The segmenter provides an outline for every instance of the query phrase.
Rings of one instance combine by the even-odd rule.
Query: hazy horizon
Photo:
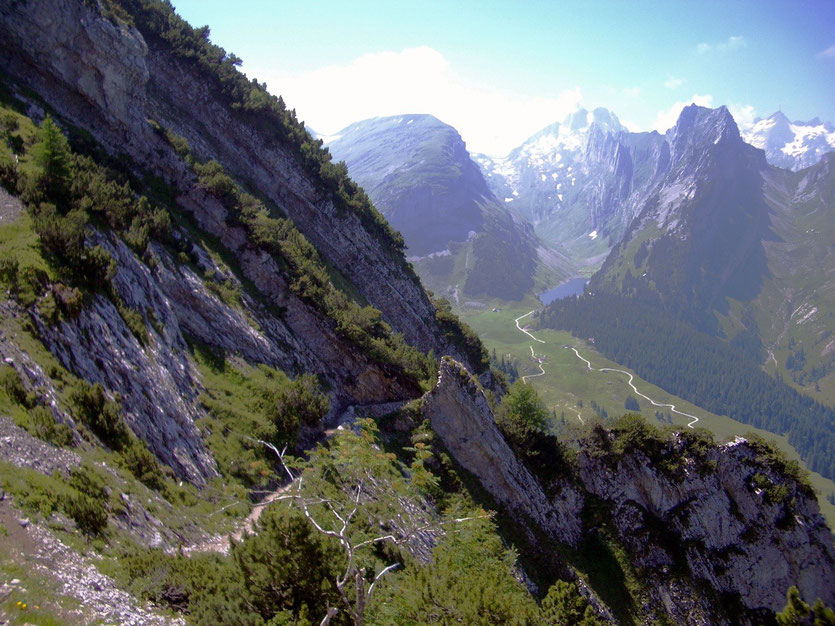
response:
[[[318,132],[329,136],[352,122],[371,117],[426,112],[458,128],[471,151],[501,156],[535,132],[577,108],[602,106],[614,111],[629,130],[664,130],[671,126],[682,107],[691,102],[707,106],[727,105],[741,124],[782,109],[792,119],[835,118],[835,4],[826,1],[803,4],[773,2],[703,3],[593,3],[579,7],[561,3],[441,3],[421,4],[364,2],[347,4],[328,1],[302,5],[261,1],[239,3],[231,14],[225,1],[175,0],[175,8],[195,26],[209,24],[214,42],[243,58],[242,70],[266,84]]]

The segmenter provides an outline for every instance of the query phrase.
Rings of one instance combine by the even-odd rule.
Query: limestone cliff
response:
[[[676,434],[651,454],[637,445],[616,454],[612,451],[616,433],[597,428],[594,435],[603,438],[602,444],[588,440],[580,445],[573,480],[563,480],[556,498],[547,497],[540,480],[517,459],[498,428],[489,405],[476,380],[457,362],[444,358],[436,387],[424,397],[423,412],[453,458],[479,481],[496,503],[505,508],[529,537],[546,536],[570,549],[566,553],[542,554],[539,560],[569,571],[575,567],[570,547],[589,550],[587,540],[599,532],[598,526],[612,528],[648,598],[637,612],[648,622],[663,617],[679,624],[761,624],[784,606],[786,589],[795,584],[806,598],[820,598],[830,606],[835,600],[835,553],[831,533],[819,511],[813,492],[757,445],[741,439],[694,453],[683,434]],[[586,593],[592,601],[607,597],[607,590],[592,583]]]
[[[716,608],[729,609],[748,616],[781,610],[785,603],[785,591],[794,584],[805,597],[820,598],[827,604],[835,602],[835,553],[831,534],[819,510],[814,493],[763,460],[752,445],[740,438],[709,450],[702,459],[689,455],[680,438],[670,443],[665,454],[682,456],[683,468],[674,474],[660,470],[641,450],[632,451],[614,464],[581,449],[578,472],[587,491],[608,505],[618,534],[631,553],[635,565],[649,580],[648,588],[655,599],[678,622],[711,624],[727,620]]]
[[[423,412],[446,447],[459,464],[478,479],[480,483],[496,501],[507,508],[536,543],[536,531],[543,531],[556,541],[574,545],[580,542],[581,534],[579,514],[583,504],[582,496],[570,486],[566,486],[557,497],[549,499],[535,477],[516,457],[497,426],[488,402],[480,385],[460,364],[450,358],[443,358],[438,380],[434,389],[424,397]]]

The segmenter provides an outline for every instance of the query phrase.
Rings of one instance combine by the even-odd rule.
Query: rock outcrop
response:
[[[737,611],[742,615],[767,615],[784,607],[786,589],[796,584],[804,598],[820,598],[830,607],[835,601],[835,554],[831,533],[819,511],[815,496],[792,479],[769,467],[746,441],[739,438],[732,442],[710,449],[704,459],[687,458],[685,451],[673,441],[668,453],[683,455],[684,471],[672,475],[659,469],[640,451],[631,452],[618,461],[615,467],[581,449],[578,472],[587,491],[611,507],[612,520],[636,567],[647,577],[647,587],[676,623],[727,623],[728,614]],[[757,482],[785,490],[776,503]]]
[[[450,454],[462,468],[474,476],[495,502],[505,509],[536,546],[544,535],[557,543],[577,547],[599,529],[585,524],[584,508],[591,504],[605,525],[610,525],[652,602],[641,610],[648,616],[664,615],[681,624],[759,623],[784,607],[787,588],[796,584],[804,598],[820,598],[828,605],[835,603],[835,551],[831,536],[811,490],[759,455],[755,447],[741,439],[708,449],[704,456],[693,457],[679,435],[666,443],[664,455],[681,460],[678,469],[662,468],[638,448],[618,456],[602,455],[581,443],[575,484],[562,484],[558,496],[549,498],[538,479],[518,460],[498,428],[488,402],[476,380],[456,361],[444,358],[436,387],[423,398],[422,410]],[[570,562],[555,554],[550,557],[556,567],[570,572]],[[600,590],[590,587],[585,594],[596,601]]]
[[[474,475],[495,501],[504,506],[525,530],[536,544],[536,534],[544,532],[557,542],[575,545],[581,540],[580,511],[584,502],[579,493],[567,484],[556,497],[550,500],[533,474],[518,460],[495,423],[495,419],[481,387],[465,368],[451,358],[444,358],[441,363],[439,378],[435,388],[423,397],[423,413],[430,421],[433,428],[457,463]]]

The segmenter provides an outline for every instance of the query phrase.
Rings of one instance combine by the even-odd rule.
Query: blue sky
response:
[[[234,3],[209,0],[173,0],[178,12],[195,26],[209,24],[214,42],[244,58],[244,72],[268,83],[313,129],[331,134],[356,119],[402,113],[431,113],[458,129],[471,149],[500,155],[577,106],[610,108],[633,130],[662,129],[674,122],[680,107],[693,100],[705,105],[727,104],[741,122],[782,109],[792,119],[820,118],[835,121],[835,1],[547,2],[448,1],[444,2],[379,2],[242,0]]]

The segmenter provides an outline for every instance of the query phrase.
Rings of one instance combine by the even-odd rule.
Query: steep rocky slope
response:
[[[451,360],[444,360],[436,388],[424,397],[424,412],[446,449],[530,535],[544,534],[557,544],[579,549],[577,553],[559,550],[539,555],[537,560],[583,573],[584,562],[576,556],[595,552],[602,561],[606,558],[595,547],[596,536],[611,536],[627,557],[609,565],[623,576],[636,572],[642,589],[628,592],[649,597],[636,611],[645,620],[664,618],[683,624],[763,623],[785,604],[785,589],[796,584],[804,597],[835,601],[835,591],[830,582],[835,574],[835,550],[830,532],[819,510],[813,490],[772,454],[766,443],[741,439],[717,446],[704,434],[659,431],[635,418],[623,418],[611,431],[598,426],[580,443],[572,477],[551,484],[519,463],[500,432],[482,390],[463,368]],[[591,575],[589,597],[611,602],[615,590]],[[624,607],[610,605],[617,613]]]
[[[144,24],[145,32],[102,14],[94,4],[74,3],[17,3],[2,8],[3,69],[31,115],[42,118],[44,105],[71,125],[78,145],[91,147],[90,137],[127,165],[136,185],[188,220],[174,227],[174,244],[151,243],[142,256],[107,230],[91,230],[85,245],[99,249],[116,263],[110,285],[119,302],[95,294],[79,314],[54,325],[33,313],[39,338],[73,374],[119,395],[128,424],[162,460],[184,476],[200,482],[216,473],[194,424],[206,413],[200,402],[202,379],[187,355],[193,342],[292,374],[315,372],[330,389],[332,415],[349,405],[387,402],[416,396],[417,384],[350,338],[352,321],[334,322],[335,305],[304,295],[307,265],[286,255],[320,255],[337,286],[328,287],[336,300],[356,298],[359,307],[369,302],[381,311],[383,319],[421,351],[456,354],[484,372],[477,341],[468,352],[454,318],[437,321],[435,308],[405,261],[391,232],[353,183],[343,178],[336,193],[323,176],[333,175],[324,153],[319,171],[303,159],[296,144],[264,129],[263,116],[231,106],[212,74],[153,29],[153,11],[133,6],[134,23]],[[286,214],[294,226],[316,246],[313,252],[283,247],[281,254],[252,240],[252,228],[235,215],[235,201],[259,202],[238,188],[218,192],[217,185],[233,185],[224,169],[267,203],[275,217],[257,217],[271,229]],[[127,326],[120,306],[139,313],[142,329]],[[381,338],[388,333],[387,326],[367,331]],[[21,95],[23,86],[40,94],[35,98]]]
[[[231,107],[195,62],[178,55],[170,43],[153,35],[152,31],[126,27],[101,16],[96,9],[80,2],[58,3],[16,3],[3,8],[3,69],[43,96],[53,108],[84,129],[115,154],[127,154],[141,171],[156,175],[175,185],[183,201],[205,229],[237,248],[235,232],[225,228],[217,207],[206,207],[205,198],[196,194],[194,175],[147,121],[151,120],[185,138],[200,159],[217,159],[232,176],[253,187],[286,213],[332,265],[339,268],[367,300],[382,311],[387,322],[422,349],[443,352],[446,345],[433,324],[434,312],[419,283],[398,256],[382,244],[355,213],[338,209],[316,175],[302,167],[293,149],[263,130],[256,114]]]
[[[629,422],[588,432],[575,452],[537,430],[538,464],[508,436],[494,413],[504,391],[491,376],[481,344],[443,305],[436,309],[406,261],[402,243],[357,186],[278,101],[237,73],[235,58],[208,43],[206,30],[189,28],[165,3],[130,1],[17,2],[0,7],[0,183],[0,359],[0,513],[16,541],[0,543],[0,574],[20,576],[58,618],[30,616],[17,584],[0,588],[0,611],[15,610],[21,619],[73,623],[105,619],[264,624],[330,616],[334,605],[358,611],[377,579],[401,565],[368,609],[412,624],[414,607],[433,613],[440,606],[462,624],[490,614],[496,622],[539,623],[562,597],[591,619],[701,623],[754,622],[778,609],[790,583],[807,598],[832,602],[832,544],[802,477],[755,445],[716,446],[691,435],[660,435]],[[626,155],[599,136],[605,171],[628,172]],[[238,531],[229,554],[203,554],[194,547]],[[301,463],[282,452],[325,438],[329,441]],[[261,519],[241,525],[252,504],[264,497]],[[340,540],[308,521],[331,516]],[[365,416],[405,426],[386,436]],[[634,148],[659,156],[654,136]],[[672,141],[675,155],[690,148],[684,133]],[[338,597],[350,577],[356,603]],[[178,614],[158,616],[146,599]],[[633,167],[633,177],[648,181],[651,171]],[[500,510],[496,525],[479,505]],[[760,555],[768,569],[751,574]]]

